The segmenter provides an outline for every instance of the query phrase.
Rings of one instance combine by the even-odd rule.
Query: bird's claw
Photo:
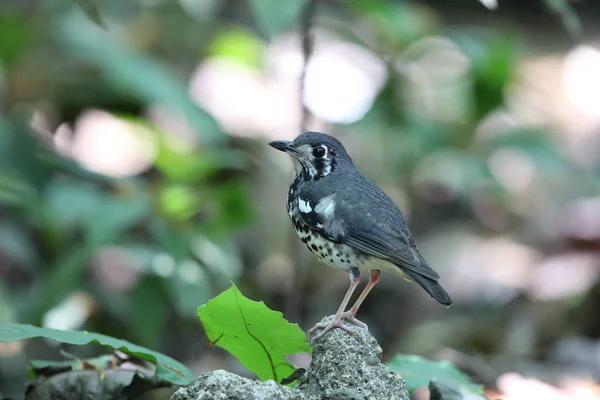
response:
[[[334,318],[327,322],[322,322],[317,324],[308,331],[311,336],[317,329],[322,329],[322,331],[315,335],[311,339],[311,344],[318,340],[335,327],[339,327],[347,332],[352,335],[356,335],[356,332],[350,328],[344,325],[341,318]]]
[[[323,330],[311,338],[311,344],[318,340],[331,330],[337,327],[342,329],[352,335],[357,335],[357,332],[343,324],[342,321],[346,320],[362,328],[367,328],[367,325],[355,318],[354,314],[350,311],[346,311],[338,316],[335,315],[326,317],[324,322],[317,323],[314,327],[308,330],[309,335],[311,335],[319,329]]]
[[[341,319],[344,319],[362,328],[368,329],[368,326],[364,323],[356,318],[355,314],[350,311],[346,311],[341,314]]]

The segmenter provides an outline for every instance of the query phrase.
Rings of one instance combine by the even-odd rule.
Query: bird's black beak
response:
[[[299,156],[301,154],[293,147],[293,142],[289,141],[281,140],[277,140],[279,141],[273,141],[268,143],[270,146],[276,149],[287,153],[293,155]]]

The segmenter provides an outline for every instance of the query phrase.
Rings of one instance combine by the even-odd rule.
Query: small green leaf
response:
[[[42,337],[54,340],[63,343],[78,345],[83,345],[91,343],[98,343],[150,362],[157,366],[156,373],[157,378],[161,379],[176,385],[186,385],[192,382],[195,377],[193,373],[187,367],[175,360],[167,356],[140,346],[136,345],[124,340],[113,338],[102,334],[77,331],[69,331],[47,328],[42,328],[29,325],[9,323],[9,324],[0,325],[0,342],[15,342],[38,337]]]
[[[262,302],[256,302],[244,297],[236,286],[231,287],[198,309],[198,315],[203,325],[209,340],[214,344],[227,350],[233,355],[245,366],[262,380],[274,380],[278,382],[294,373],[295,367],[284,358],[285,355],[311,351],[311,347],[306,342],[305,334],[296,324],[292,324],[285,320],[280,312],[272,311]]]
[[[289,26],[298,20],[301,13],[308,0],[249,0],[250,7],[257,23],[266,35],[273,36]]]
[[[456,368],[454,365],[447,361],[442,361],[436,362],[414,355],[408,355],[398,354],[390,361],[386,365],[391,369],[399,373],[405,381],[407,386],[407,390],[412,393],[416,389],[422,387],[427,387],[429,383],[432,379],[443,379],[464,385],[474,391],[478,392],[482,392],[482,386],[472,383],[469,377]]]
[[[513,37],[489,35],[484,29],[467,33],[449,36],[459,45],[461,49],[472,61],[472,71],[474,94],[474,119],[478,121],[492,111],[503,105],[507,86],[515,75],[518,55],[517,41]]]

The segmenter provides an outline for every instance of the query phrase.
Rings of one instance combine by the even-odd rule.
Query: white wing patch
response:
[[[309,201],[301,198],[298,198],[298,203],[299,211],[303,213],[308,213],[312,212],[312,208]]]
[[[335,193],[321,199],[315,208],[315,212],[316,212],[322,216],[323,220],[330,221],[333,217],[335,209],[335,203],[334,199],[335,197]]]

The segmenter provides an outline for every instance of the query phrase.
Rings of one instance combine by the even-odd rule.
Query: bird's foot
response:
[[[354,314],[350,311],[346,311],[339,315],[335,315],[329,316],[324,319],[327,321],[318,323],[312,328],[308,332],[310,336],[319,329],[323,329],[317,334],[311,337],[311,344],[318,340],[335,327],[340,328],[352,335],[358,334],[352,329],[344,325],[342,321],[346,320],[362,328],[367,328],[367,325],[355,318]]]
[[[346,311],[341,314],[341,318],[353,323],[354,324],[362,328],[368,329],[368,326],[364,323],[356,318],[354,313],[351,311]]]

